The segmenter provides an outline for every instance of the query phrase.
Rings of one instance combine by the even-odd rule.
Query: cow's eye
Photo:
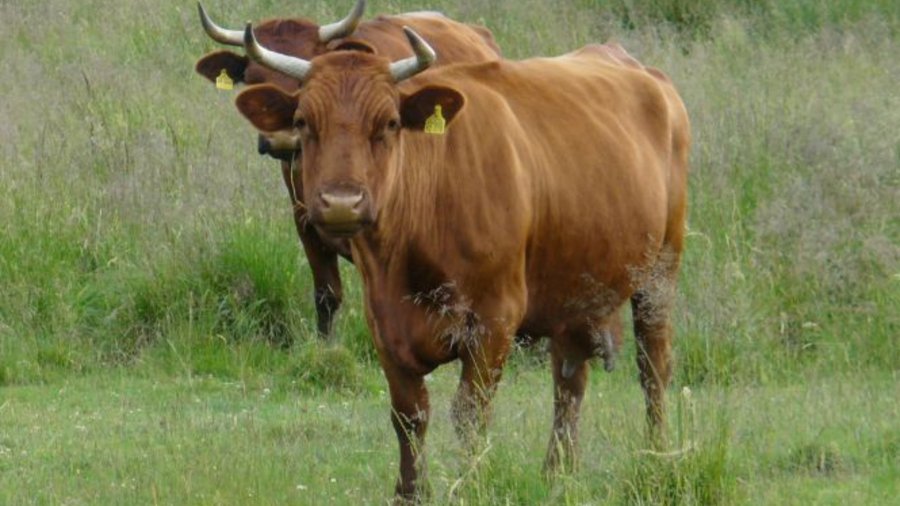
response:
[[[391,119],[386,122],[382,128],[376,130],[372,137],[372,142],[383,142],[385,139],[388,133],[396,132],[400,127],[399,121],[395,119]]]
[[[314,127],[310,124],[303,118],[299,118],[294,121],[294,128],[300,133],[302,138],[308,140],[317,140],[317,133]]]

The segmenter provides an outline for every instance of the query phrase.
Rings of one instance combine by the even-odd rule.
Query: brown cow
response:
[[[341,21],[321,27],[306,19],[274,19],[262,23],[255,31],[260,41],[275,50],[291,56],[309,58],[336,49],[356,49],[378,53],[390,58],[403,58],[413,55],[402,32],[402,26],[409,25],[431,39],[442,55],[435,64],[467,61],[472,63],[497,59],[500,53],[491,33],[483,27],[456,22],[436,13],[412,13],[395,16],[380,16],[371,21],[361,22],[366,1],[359,0],[349,15]],[[297,146],[297,139],[291,128],[283,131],[267,131],[258,138],[259,154],[268,154],[281,160],[282,175],[294,208],[295,225],[313,274],[314,289],[318,331],[323,335],[329,335],[333,318],[342,301],[342,286],[338,266],[338,254],[350,259],[348,242],[324,237],[307,225],[299,165],[291,167],[290,161]],[[224,68],[236,83],[256,84],[271,83],[289,92],[296,91],[300,85],[298,80],[255,63],[244,56],[228,51],[217,51],[207,54],[196,63],[196,71],[214,82]],[[201,22],[209,36],[220,43],[236,46],[243,46],[243,31],[226,29],[214,24],[198,1]]]
[[[671,82],[638,65],[625,64],[612,46],[590,46],[559,57],[448,66],[409,78],[432,62],[434,53],[411,29],[406,31],[418,57],[393,63],[383,57],[362,53],[330,53],[308,61],[276,59],[257,43],[248,25],[246,36],[248,54],[305,82],[294,96],[268,85],[248,88],[237,99],[237,107],[255,126],[298,129],[302,145],[303,185],[312,223],[325,234],[350,239],[354,259],[363,280],[368,321],[390,389],[393,423],[400,445],[400,475],[395,492],[403,498],[417,497],[424,469],[423,446],[430,410],[424,376],[441,364],[458,358],[462,363],[461,380],[452,411],[457,430],[464,437],[483,427],[514,333],[549,337],[554,381],[554,421],[545,465],[550,470],[573,463],[578,415],[587,382],[588,362],[602,342],[600,331],[627,300],[631,303],[650,433],[656,440],[665,426],[664,397],[670,376],[671,312],[684,235],[690,133],[686,110]],[[439,106],[446,121],[446,133],[434,135],[436,111]]]

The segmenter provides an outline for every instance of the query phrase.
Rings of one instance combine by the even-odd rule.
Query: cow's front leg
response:
[[[424,382],[424,376],[418,373],[407,371],[393,365],[385,365],[385,372],[389,384],[392,406],[391,420],[399,442],[400,458],[400,475],[394,491],[400,500],[417,502],[423,494],[426,484],[426,463],[424,453],[424,440],[430,412],[429,397]]]
[[[298,231],[313,277],[315,305],[317,316],[317,329],[321,337],[326,337],[330,335],[334,317],[341,304],[342,298],[342,285],[339,270],[337,253],[326,245],[312,228],[304,229],[298,223]]]
[[[338,255],[334,248],[325,243],[314,228],[309,225],[306,205],[300,200],[303,194],[301,170],[289,162],[282,162],[282,171],[284,182],[288,190],[293,209],[294,220],[296,229],[313,275],[314,293],[314,300],[317,316],[317,329],[320,336],[327,338],[330,334],[334,317],[342,302],[342,286],[338,263]]]

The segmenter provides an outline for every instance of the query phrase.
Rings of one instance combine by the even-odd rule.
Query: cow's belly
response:
[[[632,291],[630,283],[623,281],[621,275],[612,280],[604,278],[602,273],[584,271],[575,276],[558,276],[552,282],[535,283],[533,288],[529,286],[529,296],[525,318],[517,334],[535,337],[550,336],[571,328],[591,328],[603,326],[608,319],[628,300]]]
[[[553,335],[566,329],[602,326],[629,298],[642,282],[642,277],[649,272],[662,243],[662,228],[655,226],[639,228],[626,236],[610,235],[582,235],[579,240],[559,238],[532,249],[526,272],[528,300],[525,317],[519,333],[538,337]]]

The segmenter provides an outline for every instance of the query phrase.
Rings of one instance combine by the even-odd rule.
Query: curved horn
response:
[[[302,81],[305,79],[309,72],[311,65],[309,61],[303,59],[278,53],[265,48],[258,43],[253,33],[252,24],[248,22],[245,29],[243,37],[243,43],[246,53],[255,61],[271,69]]]
[[[407,26],[403,26],[403,30],[409,41],[416,56],[395,62],[390,65],[390,71],[396,83],[409,78],[426,69],[433,63],[436,58],[436,53],[427,42],[413,30]]]
[[[209,17],[201,3],[197,2],[200,19],[204,29],[210,38],[220,43],[233,46],[243,46],[243,33],[239,30],[231,30],[223,28],[215,24]]]
[[[351,12],[343,19],[337,22],[319,27],[319,39],[322,43],[326,43],[334,39],[345,37],[353,33],[361,20],[365,10],[366,4],[366,0],[358,0]]]

